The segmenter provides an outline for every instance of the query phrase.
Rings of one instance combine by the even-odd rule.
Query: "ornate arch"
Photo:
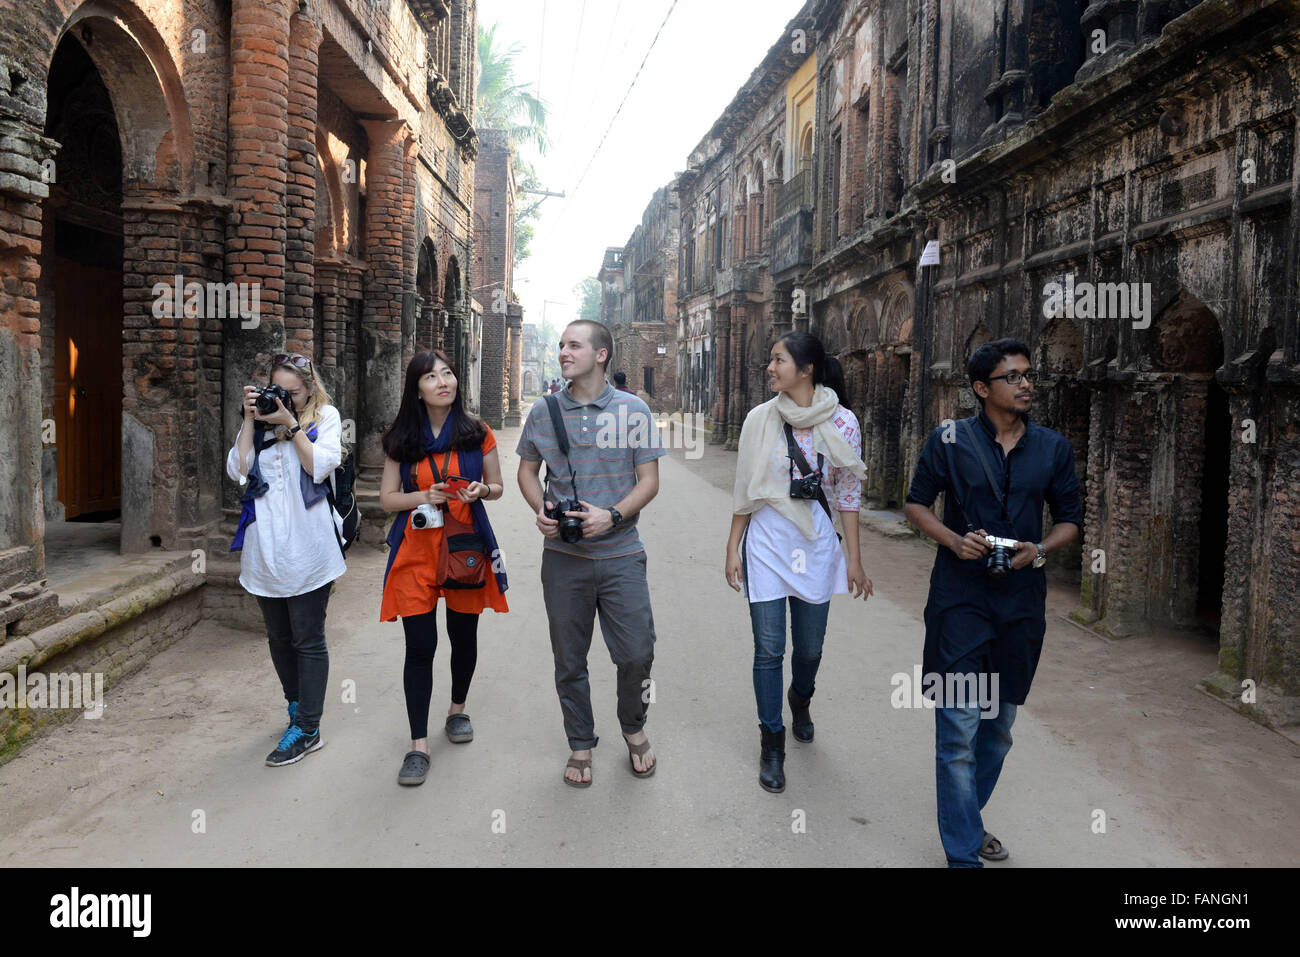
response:
[[[188,193],[194,186],[194,138],[189,108],[180,75],[166,42],[147,16],[130,0],[87,0],[70,15],[51,47],[50,58],[68,32],[73,32],[98,70],[113,100],[121,136],[124,184],[136,183],[169,188]],[[165,167],[172,156],[177,166],[174,177],[167,177]]]

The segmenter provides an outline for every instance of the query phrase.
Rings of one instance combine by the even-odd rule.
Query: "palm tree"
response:
[[[522,48],[517,43],[505,50],[498,49],[494,40],[497,23],[485,29],[480,24],[477,37],[478,73],[476,108],[476,125],[485,128],[510,131],[518,143],[532,143],[540,154],[544,154],[548,143],[545,131],[547,107],[532,91],[532,85],[517,82],[514,74],[515,58]]]

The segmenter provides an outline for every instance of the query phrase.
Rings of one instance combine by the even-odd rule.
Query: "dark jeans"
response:
[[[433,686],[433,662],[437,644],[436,608],[425,614],[401,617],[406,639],[406,652],[403,675],[403,683],[412,740],[428,737],[428,718]],[[465,704],[477,659],[477,629],[479,615],[446,609],[447,630],[450,641],[451,699],[454,704]]]
[[[935,708],[936,736],[936,764],[938,825],[949,867],[983,867],[979,854],[984,831],[980,812],[987,803],[997,782],[1004,760],[1012,745],[1010,730],[1017,712],[1017,705],[1001,701],[995,717],[981,718],[980,706]]]
[[[770,732],[783,730],[783,665],[786,635],[786,598],[768,600],[749,604],[754,641],[753,681],[760,724]],[[815,690],[815,678],[819,668],[830,603],[812,604],[791,595],[788,599],[790,607],[792,658],[792,687],[801,697],[810,698]]]
[[[270,598],[257,596],[267,628],[271,657],[287,702],[299,701],[296,723],[302,730],[310,734],[318,729],[322,714],[327,685],[329,664],[325,638],[325,619],[332,583],[328,583],[313,591],[289,598]]]
[[[655,636],[646,572],[647,562],[645,552],[608,559],[586,559],[545,548],[542,560],[541,577],[555,664],[555,681],[570,749],[576,751],[594,748],[599,740],[594,730],[587,662],[595,616],[599,613],[602,634],[617,671],[617,712],[623,734],[632,735],[644,727],[649,704],[649,684]]]

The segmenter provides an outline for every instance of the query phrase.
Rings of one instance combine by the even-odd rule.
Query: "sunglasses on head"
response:
[[[272,357],[272,366],[279,366],[285,364],[289,364],[299,368],[311,368],[310,360],[299,354],[278,354]]]

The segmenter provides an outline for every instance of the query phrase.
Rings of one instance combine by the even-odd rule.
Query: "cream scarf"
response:
[[[784,392],[750,410],[744,422],[740,438],[733,511],[737,514],[749,514],[768,504],[796,525],[809,541],[817,538],[813,516],[805,501],[790,498],[788,476],[784,479],[770,467],[774,448],[786,449],[783,427],[787,421],[793,428],[812,428],[814,451],[823,453],[832,466],[848,468],[861,479],[866,476],[866,467],[840,433],[831,420],[839,404],[835,392],[822,385],[816,385],[810,407],[801,407]],[[828,485],[829,476],[824,474],[824,482]]]

